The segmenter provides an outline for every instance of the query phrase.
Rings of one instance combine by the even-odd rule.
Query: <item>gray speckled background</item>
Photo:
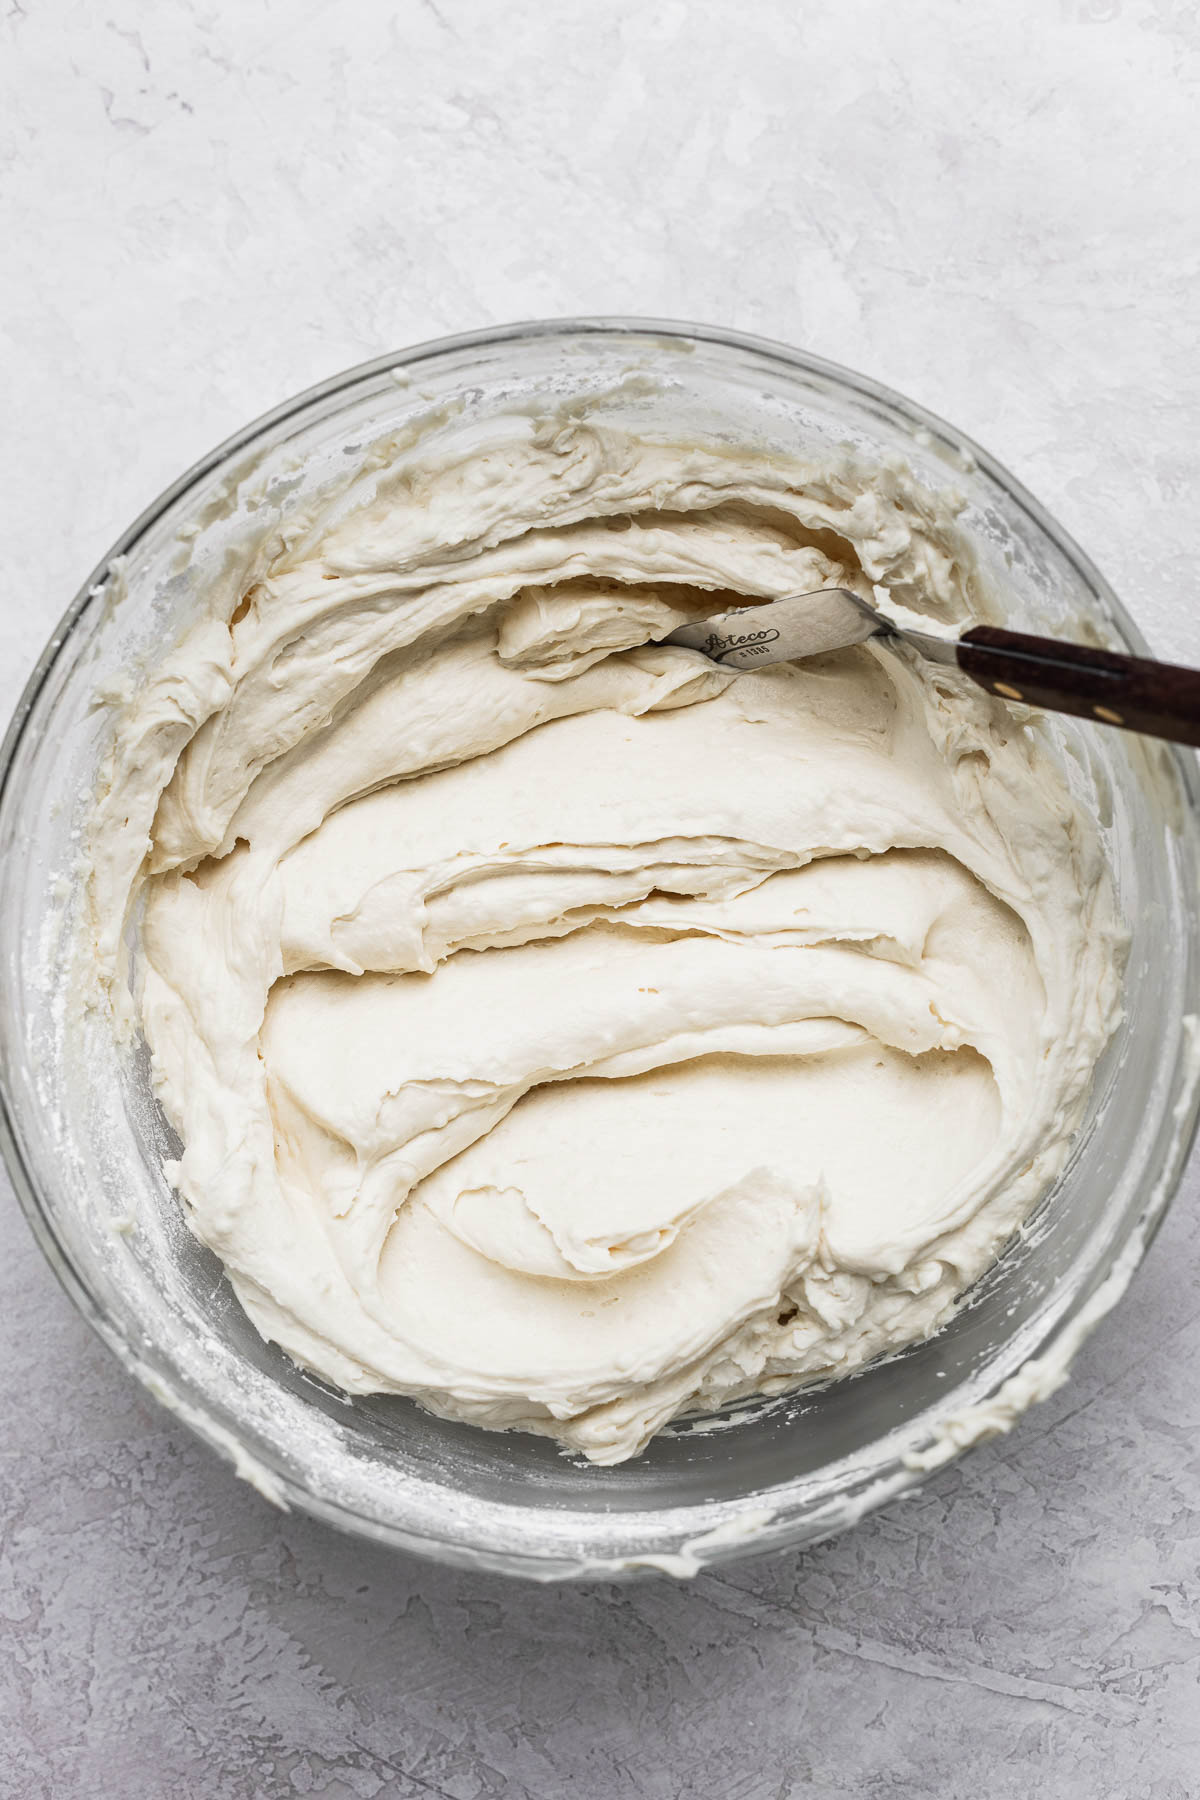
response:
[[[1093,552],[1161,651],[1200,659],[1195,541],[1200,470],[1200,25],[1194,0],[845,0],[833,7],[786,0],[350,0],[341,8],[308,0],[13,0],[0,20],[0,338],[4,393],[0,705],[6,710],[68,596],[114,534],[179,469],[253,413],[343,365],[426,336],[519,316],[607,310],[707,318],[801,343],[905,389],[994,448]],[[0,1205],[0,1794],[26,1800],[385,1796],[789,1800],[810,1796],[1192,1800],[1200,1786],[1200,1170],[1196,1165],[1129,1299],[1090,1341],[1071,1384],[1021,1426],[834,1544],[694,1581],[544,1592],[401,1561],[275,1512],[134,1389],[72,1311],[43,1265],[5,1185]]]

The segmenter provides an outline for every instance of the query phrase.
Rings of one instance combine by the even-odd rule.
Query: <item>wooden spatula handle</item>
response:
[[[958,664],[986,689],[1009,699],[1200,747],[1200,671],[988,626],[976,626],[958,641]]]

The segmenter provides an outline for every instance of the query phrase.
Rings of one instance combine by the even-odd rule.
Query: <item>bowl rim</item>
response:
[[[475,1532],[467,1542],[367,1516],[312,1490],[272,1462],[265,1468],[206,1394],[104,1308],[48,1213],[25,1157],[14,1104],[0,1063],[0,1149],[29,1227],[63,1289],[93,1330],[147,1391],[270,1498],[360,1536],[444,1562],[544,1578],[621,1575],[641,1567],[683,1574],[742,1555],[816,1542],[928,1478],[896,1457],[882,1478],[877,1465],[822,1506],[787,1515],[787,1485],[732,1501],[613,1514],[554,1511],[557,1521],[579,1520],[581,1528],[606,1520],[643,1533],[646,1552],[612,1561],[581,1554],[567,1567],[538,1547],[537,1531],[502,1533],[487,1546]],[[86,609],[100,600],[113,568],[180,498],[276,428],[341,394],[397,369],[414,372],[426,361],[487,349],[580,339],[653,340],[744,352],[848,391],[972,463],[1007,494],[1082,577],[1134,652],[1149,653],[1145,638],[1093,561],[1020,480],[968,434],[890,386],[831,360],[763,336],[706,324],[632,315],[585,315],[526,320],[435,338],[352,365],[292,395],[231,433],[163,489],[115,540],[70,601],[23,686],[0,747],[0,824],[6,810],[17,751],[51,674]],[[1046,1324],[1030,1354],[1040,1359],[1073,1327],[1091,1330],[1140,1264],[1180,1182],[1200,1123],[1200,1091],[1194,1083],[1179,1096],[1165,1148],[1155,1145],[1157,1178],[1151,1193],[1115,1248],[1122,1260],[1120,1285],[1105,1305],[1094,1304],[1114,1269],[1101,1267]],[[1173,744],[1164,745],[1187,805],[1183,816],[1200,844],[1200,768],[1195,757]],[[527,1510],[515,1502],[477,1502],[480,1512],[519,1521]],[[696,1531],[716,1520],[713,1542],[696,1555]],[[1194,927],[1188,959],[1194,963],[1200,944]],[[10,1008],[3,1009],[0,1031],[8,1032]],[[1170,1073],[1176,1081],[1185,1057],[1179,1055]],[[776,1510],[764,1518],[761,1503],[769,1498]],[[947,1463],[973,1446],[956,1446]]]

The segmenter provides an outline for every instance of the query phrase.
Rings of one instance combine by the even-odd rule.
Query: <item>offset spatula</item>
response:
[[[983,688],[1005,698],[1200,747],[1200,671],[984,625],[974,627],[955,637],[898,626],[850,589],[830,588],[737,609],[678,628],[663,641],[696,649],[723,665],[743,670],[847,647],[876,636],[901,640],[928,658],[959,667]]]

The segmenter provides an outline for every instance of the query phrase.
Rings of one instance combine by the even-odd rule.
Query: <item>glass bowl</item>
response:
[[[657,1568],[687,1573],[702,1562],[813,1541],[855,1520],[1048,1386],[1091,1324],[1119,1295],[1164,1212],[1185,1160],[1196,1120],[1198,790],[1194,758],[1149,740],[1047,715],[1030,726],[1052,737],[1078,794],[1100,819],[1131,938],[1123,1021],[1099,1068],[1086,1120],[1060,1181],[939,1334],[848,1379],[667,1429],[639,1459],[611,1469],[588,1466],[541,1438],[445,1422],[396,1397],[348,1401],[262,1342],[239,1308],[215,1258],[188,1233],[160,1165],[177,1147],[149,1089],[145,1046],[121,1044],[102,1009],[77,1017],[86,816],[97,763],[113,727],[110,700],[183,630],[205,588],[236,563],[250,507],[260,524],[387,440],[447,446],[496,413],[585,398],[598,416],[645,433],[740,441],[788,455],[849,443],[871,461],[901,456],[928,486],[959,488],[996,614],[1017,625],[1145,652],[1138,632],[1087,557],[1004,469],[945,423],[867,379],[786,347],[715,329],[646,321],[581,320],[513,326],[429,344],[355,368],[293,399],[235,435],[174,484],[124,533],[71,605],[28,682],[0,756],[0,1131],[16,1190],[48,1259],[82,1312],[140,1381],[271,1498],[381,1542],[441,1560],[547,1579]]]

